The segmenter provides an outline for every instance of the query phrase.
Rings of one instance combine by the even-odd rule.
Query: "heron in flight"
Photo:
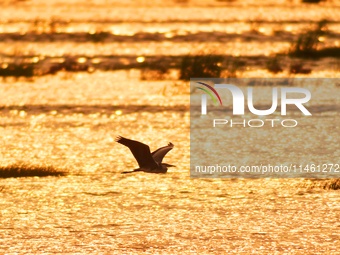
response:
[[[165,163],[161,163],[164,157],[174,146],[171,142],[166,146],[160,148],[156,150],[151,153],[149,146],[143,143],[133,140],[128,139],[121,136],[116,137],[116,142],[117,142],[126,146],[129,148],[138,163],[139,168],[132,170],[134,171],[121,172],[124,173],[129,173],[141,171],[151,173],[166,173],[169,166],[170,167],[174,167],[176,166]]]

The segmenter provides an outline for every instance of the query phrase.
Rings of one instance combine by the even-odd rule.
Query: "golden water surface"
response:
[[[141,71],[133,69],[119,71],[65,72],[28,79],[2,79],[0,85],[0,165],[9,165],[20,162],[36,165],[50,165],[67,171],[68,175],[59,177],[31,177],[0,179],[0,254],[273,254],[340,254],[340,204],[339,191],[322,189],[309,180],[301,179],[196,179],[189,177],[190,152],[189,84],[172,78],[159,80],[140,80]],[[42,59],[52,59],[72,55],[95,57],[106,55],[120,55],[135,58],[140,61],[149,55],[177,55],[192,54],[206,50],[231,55],[268,55],[289,49],[290,41],[280,37],[275,42],[271,36],[277,30],[295,34],[307,28],[310,21],[316,22],[324,18],[331,20],[329,30],[338,32],[340,21],[338,1],[329,1],[319,6],[302,4],[298,1],[268,1],[261,5],[255,1],[119,1],[6,1],[0,7],[0,31],[7,39],[0,42],[1,61],[16,61],[17,55]],[[121,172],[136,168],[136,162],[128,149],[114,141],[118,135],[144,142],[153,150],[170,142],[176,145],[163,161],[177,166],[166,174],[135,173],[123,176]],[[119,42],[82,42],[70,37],[73,33],[95,33],[92,31],[109,31],[113,34],[131,36]],[[309,77],[339,77],[339,59],[318,59]],[[65,40],[49,41],[32,39],[32,31],[53,34],[64,33]],[[330,147],[314,151],[315,155],[328,152],[335,158],[340,146],[329,140]],[[270,75],[265,69],[243,69],[242,77]],[[165,35],[164,40],[133,39],[136,33],[147,33],[151,38],[159,33]],[[220,42],[219,33],[241,34],[241,38]],[[22,41],[10,41],[8,33],[27,34],[28,38]],[[248,42],[244,38],[255,29],[259,39]],[[331,46],[340,45],[337,35],[326,41]],[[331,108],[326,117],[339,116],[338,108]],[[340,131],[337,124],[328,126],[333,134]],[[333,93],[331,105],[338,105],[339,97]],[[178,35],[188,36],[178,41],[171,39]],[[233,154],[241,149],[234,141]],[[204,39],[192,39],[193,34]],[[332,87],[336,94],[340,87]],[[57,24],[50,24],[52,17]]]

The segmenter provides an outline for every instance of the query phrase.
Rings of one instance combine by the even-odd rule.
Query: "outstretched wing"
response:
[[[164,157],[174,146],[171,142],[166,146],[162,147],[156,150],[151,154],[153,158],[157,163],[161,163]]]
[[[153,169],[158,167],[156,163],[151,154],[149,146],[143,143],[133,140],[128,139],[120,136],[119,135],[116,139],[116,143],[117,142],[124,145],[128,147],[134,156],[137,161],[140,168],[144,168],[149,169],[147,168]]]

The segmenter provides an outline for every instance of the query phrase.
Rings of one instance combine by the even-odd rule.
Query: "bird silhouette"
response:
[[[125,138],[121,136],[116,137],[116,142],[117,142],[128,147],[132,153],[136,160],[139,166],[140,167],[131,171],[121,172],[124,173],[129,173],[141,171],[151,173],[166,173],[169,166],[170,167],[174,167],[176,166],[165,163],[161,163],[164,157],[174,146],[171,142],[166,146],[160,148],[156,150],[151,153],[149,146],[141,142]]]

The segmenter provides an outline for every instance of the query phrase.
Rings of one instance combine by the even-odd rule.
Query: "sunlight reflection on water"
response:
[[[298,179],[195,179],[189,177],[190,148],[189,133],[189,84],[177,81],[141,81],[138,69],[117,72],[71,73],[60,72],[52,76],[35,77],[31,80],[2,80],[0,88],[1,101],[0,106],[0,148],[1,166],[19,162],[34,164],[49,164],[67,171],[66,177],[37,177],[0,179],[0,254],[40,254],[45,253],[68,254],[337,254],[340,246],[339,229],[339,191],[323,190],[321,184],[315,188],[312,180]],[[62,63],[68,55],[77,55],[77,61],[83,62],[90,59],[94,64],[102,63],[104,56],[123,55],[119,61],[126,65],[130,63],[129,55],[143,63],[151,54],[156,56],[207,53],[258,56],[287,51],[294,35],[309,28],[309,24],[325,18],[333,22],[328,25],[333,38],[322,38],[327,46],[338,43],[339,13],[334,1],[327,1],[319,5],[303,5],[298,1],[266,1],[266,7],[256,0],[234,1],[192,0],[194,8],[183,1],[128,1],[129,7],[125,1],[80,1],[38,0],[33,1],[6,1],[1,3],[0,33],[18,33],[6,35],[0,44],[3,67],[8,67],[7,60],[19,61],[18,57],[26,56],[31,63],[50,55],[53,63]],[[140,173],[122,176],[123,171],[134,169],[137,165],[129,150],[114,141],[118,134],[147,143],[152,150],[171,142],[176,146],[165,158],[165,162],[176,165],[163,175]],[[322,104],[338,105],[337,92],[328,100],[329,91],[323,87],[311,87],[312,92],[320,95],[315,108],[322,119],[336,118],[339,114],[337,109],[318,108]],[[339,76],[339,62],[327,59],[311,63],[314,76],[329,77]],[[337,145],[327,131],[337,132],[340,126],[335,125],[329,130],[307,124],[304,128],[319,132],[328,144],[314,153],[337,152]],[[232,161],[236,157],[247,160],[250,153],[256,154],[260,147],[254,147],[252,151],[243,150],[237,140],[241,132],[230,132],[226,137],[232,141],[232,150],[228,155]],[[242,77],[267,77],[272,75],[267,69],[243,69]],[[109,41],[93,42],[99,32],[110,32],[111,36],[128,35],[122,42],[115,37]],[[137,33],[148,33],[138,41],[130,36]],[[286,153],[296,159],[296,149]],[[157,42],[158,33],[165,36],[164,40]],[[80,36],[70,34],[84,32],[82,43]],[[247,141],[263,138],[263,133]],[[25,40],[13,40],[22,36],[27,36]],[[229,36],[235,36],[236,40],[229,41]],[[281,76],[292,75],[284,71]],[[277,40],[272,42],[275,32]]]
[[[248,253],[254,251],[264,254],[271,249],[288,250],[295,242],[303,250],[335,253],[340,241],[334,234],[338,231],[337,212],[329,207],[336,208],[338,197],[336,192],[325,192],[307,189],[302,179],[289,180],[263,179],[259,180],[227,179],[189,179],[189,95],[186,83],[180,89],[169,82],[142,82],[132,79],[127,80],[125,72],[105,73],[75,75],[71,80],[39,78],[39,82],[6,84],[2,85],[3,105],[1,116],[2,147],[0,151],[3,162],[8,164],[18,161],[50,164],[67,170],[70,175],[63,177],[0,179],[1,197],[0,252],[37,253],[41,252],[82,253],[100,254],[106,252],[113,254],[131,253],[142,254],[206,253],[210,251],[233,254]],[[136,162],[126,147],[117,144],[114,140],[117,134],[145,142],[155,149],[172,141],[176,147],[166,156],[165,161],[177,166],[164,175],[139,174],[121,175],[120,172],[136,168]],[[159,95],[162,86],[168,86],[167,95]],[[22,93],[15,93],[20,86]],[[319,228],[320,223],[328,228]],[[125,85],[122,91],[121,84]]]

